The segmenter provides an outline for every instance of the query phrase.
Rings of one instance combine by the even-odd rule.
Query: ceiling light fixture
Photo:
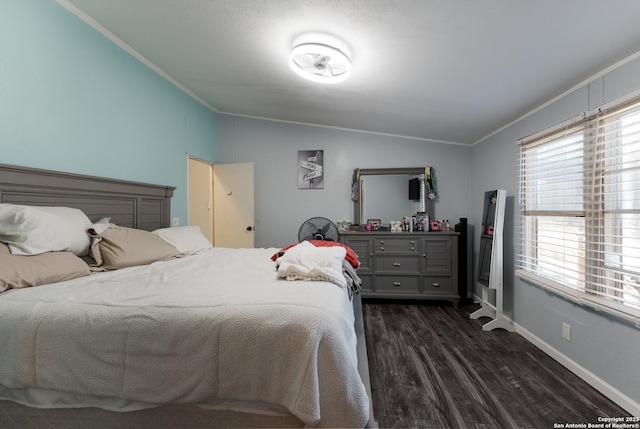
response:
[[[347,79],[350,75],[351,65],[349,57],[340,50],[327,44],[315,43],[302,43],[294,47],[289,56],[289,64],[292,70],[299,75],[314,82],[325,83],[334,83],[341,82]]]

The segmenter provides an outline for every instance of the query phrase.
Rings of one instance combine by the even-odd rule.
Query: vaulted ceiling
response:
[[[538,107],[640,51],[640,0],[140,0],[57,0],[61,4],[116,41],[217,112],[402,136],[419,139],[472,145]],[[352,61],[352,73],[347,81],[331,85],[309,82],[294,74],[288,66],[288,53],[300,37],[312,33],[341,40]]]

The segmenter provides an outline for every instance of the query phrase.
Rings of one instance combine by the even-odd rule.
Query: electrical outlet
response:
[[[180,218],[178,217],[173,217],[172,220],[172,226],[175,227],[179,226],[180,224]]]
[[[565,340],[570,341],[571,341],[571,326],[566,323],[563,323],[562,328],[562,336]]]

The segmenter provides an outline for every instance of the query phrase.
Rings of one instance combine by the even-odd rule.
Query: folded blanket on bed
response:
[[[277,269],[279,278],[284,278],[288,280],[319,280],[331,282],[343,288],[347,288],[347,280],[344,275],[343,270],[343,264],[346,254],[346,249],[340,246],[330,247],[317,247],[307,241],[303,241],[297,245],[287,250],[283,255],[276,259]]]
[[[345,259],[351,264],[353,268],[357,269],[361,266],[357,254],[348,246],[338,242],[325,240],[306,240],[304,241],[310,243],[317,247],[341,247],[345,248],[346,252]],[[274,261],[279,257],[283,255],[287,250],[293,247],[298,245],[300,243],[293,243],[281,249],[270,258]]]
[[[347,282],[347,285],[349,289],[349,297],[351,301],[354,294],[359,294],[362,286],[362,281],[357,274],[355,269],[345,260],[343,262],[343,274]]]

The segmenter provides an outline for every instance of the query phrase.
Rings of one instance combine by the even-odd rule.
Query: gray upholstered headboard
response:
[[[0,203],[47,206],[63,206],[81,209],[93,222],[104,217],[111,217],[111,222],[128,227],[149,230],[170,226],[170,203],[175,187],[133,182],[68,173],[0,164]]]

